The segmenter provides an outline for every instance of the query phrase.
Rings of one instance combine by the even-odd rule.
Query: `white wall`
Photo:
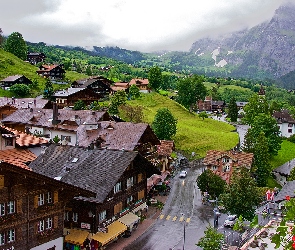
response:
[[[279,128],[280,128],[281,136],[289,138],[287,137],[289,137],[294,134],[295,134],[295,129],[293,123],[291,127],[287,126],[290,124],[288,123],[281,123],[283,124],[278,124]],[[290,129],[292,129],[292,132],[290,133],[287,131]]]
[[[55,250],[63,250],[63,237],[61,237],[56,239],[43,244],[33,248],[30,249],[33,250],[45,250],[51,248],[55,246]]]

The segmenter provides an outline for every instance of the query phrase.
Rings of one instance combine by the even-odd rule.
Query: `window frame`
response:
[[[107,214],[105,209],[104,211],[100,212],[99,215],[99,222],[101,222],[105,220],[106,220],[106,216]]]
[[[133,177],[128,178],[126,182],[127,189],[128,188],[129,188],[133,186],[134,184],[134,177],[132,176]]]
[[[78,220],[78,213],[77,212],[73,212],[72,217],[73,222],[76,222],[77,224]]]
[[[38,196],[38,206],[41,206],[45,204],[45,194],[44,193],[40,193]]]
[[[47,217],[45,220],[45,230],[52,229],[53,227],[53,221],[52,217]]]
[[[12,214],[16,212],[15,201],[13,200],[14,201],[9,201],[7,204],[7,214]]]
[[[0,217],[3,216],[5,216],[6,212],[6,208],[5,210],[6,204],[4,203],[0,203]]]
[[[114,194],[115,194],[121,191],[122,189],[122,183],[121,182],[117,182],[114,187]]]
[[[9,229],[7,232],[7,243],[10,243],[15,241],[15,229]]]
[[[53,196],[52,192],[47,192],[46,199],[47,204],[52,204],[53,202]]]
[[[45,220],[43,219],[44,220],[40,220],[38,223],[38,231],[39,233],[45,231]]]
[[[1,246],[5,245],[6,241],[6,237],[5,232],[0,232],[0,246]]]

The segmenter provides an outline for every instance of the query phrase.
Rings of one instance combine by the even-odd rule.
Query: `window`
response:
[[[230,162],[230,159],[228,158],[224,158],[221,160],[225,163]]]
[[[134,181],[133,177],[131,177],[127,179],[127,188],[131,187],[134,183]]]
[[[99,214],[99,220],[100,222],[106,219],[106,210],[105,210],[100,213]]]
[[[72,219],[74,222],[78,222],[78,213],[74,212],[73,213]]]
[[[288,127],[293,127],[293,124],[290,124],[289,122]]]
[[[225,171],[227,171],[225,172],[230,171],[230,166],[225,166]]]
[[[45,227],[45,222],[46,221],[42,220],[40,222],[39,220],[38,228],[38,232],[40,232],[44,231]]]
[[[10,214],[15,213],[15,201],[11,201],[7,203],[7,213]]]
[[[117,192],[121,191],[121,182],[118,182],[114,187],[114,193],[118,193]]]
[[[4,216],[5,214],[5,203],[0,203],[0,216]]]
[[[47,203],[52,203],[53,199],[52,196],[52,192],[48,192],[47,195]]]
[[[65,136],[61,135],[61,141],[65,140],[66,141],[71,142],[71,136]]]
[[[69,212],[65,212],[64,215],[64,221],[69,221]]]
[[[15,241],[15,230],[14,229],[10,229],[7,234],[7,242],[9,243]]]
[[[215,166],[212,166],[212,170],[217,170],[217,166],[213,165]]]
[[[0,232],[0,246],[4,245],[5,243],[5,233],[4,232]]]
[[[133,196],[131,196],[127,198],[127,204],[131,203],[133,200]]]
[[[45,200],[44,195],[45,197],[44,192],[43,194],[39,194],[38,197],[38,206],[44,205],[45,204]]]
[[[292,129],[288,129],[288,133],[292,133]]]
[[[45,229],[51,229],[52,227],[52,218],[50,217],[48,218],[46,218],[45,223]]]
[[[13,146],[13,138],[6,138],[5,141],[5,146]]]

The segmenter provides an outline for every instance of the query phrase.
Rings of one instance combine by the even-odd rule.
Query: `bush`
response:
[[[25,84],[13,84],[15,85],[11,86],[9,90],[17,97],[27,97],[30,93],[30,88]]]

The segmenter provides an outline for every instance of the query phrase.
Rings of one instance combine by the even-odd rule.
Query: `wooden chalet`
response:
[[[40,108],[44,108],[48,105],[49,101],[49,100],[41,98],[16,98],[0,97],[0,119],[3,119],[8,116],[15,112],[16,110],[21,109]]]
[[[146,92],[144,93],[150,92],[151,89],[149,87],[149,83],[148,79],[142,79],[136,78],[138,79],[133,79],[129,82],[129,86],[133,85],[134,84],[139,88],[141,92]]]
[[[72,84],[72,88],[86,88],[91,89],[101,97],[101,98],[109,95],[111,91],[111,86],[113,83],[114,82],[110,80],[101,76],[92,76],[92,77],[85,79],[81,79],[73,82]]]
[[[36,71],[39,75],[45,78],[54,79],[63,79],[65,74],[65,70],[63,69],[63,65],[43,65],[38,68],[40,69]]]
[[[212,170],[215,174],[219,175],[222,179],[229,183],[233,172],[238,169],[242,167],[244,167],[248,169],[251,169],[254,156],[253,153],[249,153],[233,151],[226,151],[208,150],[206,156],[204,159],[203,164],[204,164],[206,169]]]
[[[46,57],[44,53],[34,52],[28,52],[27,57],[27,61],[34,65],[36,65],[38,63],[43,62],[46,58]]]
[[[87,105],[91,104],[93,101],[97,101],[105,96],[99,94],[92,89],[90,88],[69,88],[67,89],[58,91],[53,94],[54,99],[55,97],[56,103],[58,108],[71,107],[73,107],[76,102],[80,100],[84,102]]]
[[[1,161],[0,164],[0,249],[44,250],[45,249],[56,250],[63,249],[63,233],[64,209],[66,202],[76,196],[90,197],[95,195],[94,192],[85,190],[76,186],[50,178],[32,171],[28,168],[24,168]]]
[[[76,245],[82,245],[85,241],[86,234],[82,233],[86,231],[93,233],[91,237],[95,241],[98,247],[104,247],[109,243],[121,236],[127,231],[130,232],[135,229],[140,219],[136,214],[140,208],[146,207],[145,202],[147,195],[147,177],[159,172],[154,169],[153,165],[149,162],[137,152],[122,150],[96,149],[90,150],[79,147],[67,146],[60,146],[53,144],[41,155],[33,162],[29,166],[33,171],[46,176],[57,179],[62,183],[73,183],[78,187],[84,188],[91,192],[96,192],[96,197],[86,197],[82,195],[77,195],[66,207],[65,219],[64,223],[66,232],[65,241],[72,248],[71,244]],[[133,218],[130,222],[129,218]],[[76,235],[80,235],[79,239]]]
[[[32,81],[28,79],[28,78],[23,75],[12,75],[14,76],[9,76],[1,80],[1,87],[4,89],[8,89],[12,86],[16,84],[23,84],[28,85],[32,83]]]
[[[207,96],[206,95],[205,100],[199,100],[197,104],[198,106],[198,110],[201,111],[208,111],[217,113],[221,113],[225,111],[225,109],[226,103],[223,101],[213,101],[211,96]]]
[[[128,82],[115,82],[111,87],[111,93],[113,94],[117,92],[118,91],[123,90],[127,93],[129,93],[129,89],[130,85]]]

